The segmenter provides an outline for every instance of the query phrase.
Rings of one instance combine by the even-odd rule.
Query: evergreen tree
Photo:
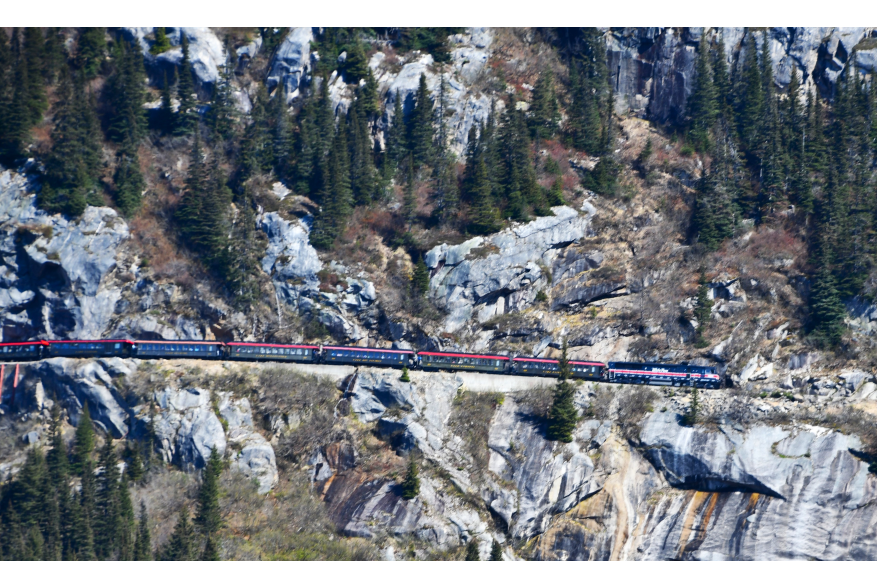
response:
[[[386,154],[389,160],[391,169],[395,170],[396,166],[401,162],[405,149],[405,122],[401,96],[397,90],[394,100],[393,111],[393,115],[391,119],[391,125],[386,134]]]
[[[554,87],[554,73],[550,68],[539,76],[532,93],[532,103],[529,109],[530,116],[529,123],[533,138],[537,141],[550,138],[556,133],[560,119],[560,111]]]
[[[735,193],[735,186],[730,142],[726,135],[721,132],[714,146],[713,161],[710,171],[702,177],[697,184],[694,210],[692,217],[692,236],[708,251],[718,250],[724,240],[732,236],[736,222]]]
[[[433,114],[433,103],[428,88],[425,74],[421,74],[415,101],[415,105],[408,122],[408,147],[413,159],[414,166],[418,168],[422,166],[431,164],[432,148],[434,137]]]
[[[350,178],[354,201],[358,204],[369,204],[375,196],[377,191],[376,170],[374,164],[373,148],[368,127],[367,116],[364,110],[362,94],[361,91],[356,100],[348,110],[348,127],[349,131],[348,144],[350,152]]]
[[[502,549],[499,543],[495,540],[493,540],[491,550],[490,561],[503,561],[503,556]]]
[[[214,140],[230,140],[234,135],[237,114],[233,102],[232,89],[232,81],[234,74],[233,52],[230,45],[226,44],[226,61],[219,71],[219,76],[215,85],[208,115],[208,123]]]
[[[86,402],[82,408],[77,427],[75,431],[72,470],[75,474],[84,475],[84,465],[91,460],[91,454],[95,445],[93,424],[89,412],[88,404]]]
[[[728,69],[728,64],[723,37],[719,36],[717,39],[715,55],[712,66],[713,74],[713,87],[716,100],[717,113],[726,125],[732,121],[733,106],[732,101],[732,85]]]
[[[172,103],[172,87],[165,72],[163,75],[163,82],[160,92],[160,104],[156,118],[156,126],[161,132],[166,134],[172,132],[176,125],[175,118],[175,114]]]
[[[141,561],[147,561],[152,560],[152,554],[151,539],[148,521],[147,511],[145,503],[141,501],[139,522],[134,550],[134,560]]]
[[[430,274],[422,256],[420,256],[415,266],[412,282],[415,293],[419,295],[424,295],[429,291]]]
[[[208,534],[205,543],[205,545],[200,558],[201,561],[221,561],[217,541],[213,534]]]
[[[66,59],[63,43],[63,38],[58,28],[54,27],[49,27],[46,32],[43,54],[43,74],[45,81],[48,85],[55,85],[57,75]]]
[[[12,161],[23,154],[27,142],[29,138],[30,118],[28,106],[29,96],[28,92],[29,78],[26,60],[19,54],[14,62],[14,74],[12,70],[12,61],[10,57],[10,67],[5,77],[8,85],[1,90],[6,93],[3,116],[3,124],[0,130],[3,138],[2,151],[3,158],[8,161]],[[13,39],[13,48],[15,43]]]
[[[500,229],[500,223],[497,211],[492,198],[491,187],[483,155],[479,156],[475,164],[471,181],[469,194],[472,201],[472,209],[470,215],[469,230],[476,234],[490,234]]]
[[[91,79],[97,76],[100,71],[105,57],[106,47],[106,29],[99,27],[88,27],[84,28],[80,28],[77,42],[76,63],[87,79]]]
[[[401,485],[402,494],[402,498],[406,500],[414,499],[419,494],[420,486],[418,467],[413,455],[409,457],[405,479]]]
[[[346,83],[353,84],[359,84],[360,80],[364,79],[367,77],[370,70],[364,48],[362,43],[357,40],[347,44],[347,55],[344,64],[344,79]]]
[[[696,61],[694,87],[686,103],[686,115],[689,121],[688,126],[688,137],[694,147],[700,151],[707,151],[710,145],[709,134],[718,115],[718,105],[710,59],[708,42],[705,33],[701,38]]]
[[[155,27],[154,34],[155,40],[149,51],[153,55],[158,55],[167,51],[171,48],[171,43],[166,33],[165,27]]]
[[[694,426],[699,421],[701,408],[699,398],[699,392],[696,386],[691,388],[691,398],[687,412],[684,417],[685,424],[689,426]]]
[[[108,438],[102,449],[98,466],[103,470],[97,485],[95,505],[94,531],[95,541],[95,553],[99,559],[108,560],[116,558],[117,548],[122,530],[122,514],[120,502],[118,460],[110,438]]]
[[[105,93],[109,107],[109,137],[118,143],[122,143],[127,140],[137,140],[145,137],[147,126],[146,116],[142,105],[146,100],[145,73],[143,65],[143,58],[138,45],[130,46],[127,42],[123,41],[116,45],[114,58],[115,68],[108,80]]]
[[[52,148],[47,158],[45,181],[38,200],[39,206],[50,213],[62,212],[70,216],[80,216],[88,203],[103,203],[97,196],[97,178],[100,171],[101,159],[100,128],[88,95],[84,88],[84,81],[80,75],[75,81],[62,71],[62,80],[59,86],[55,128],[52,132]]]
[[[25,59],[27,63],[28,76],[27,93],[28,97],[27,104],[29,126],[35,126],[41,121],[43,114],[48,106],[48,102],[45,89],[45,79],[43,74],[45,67],[44,47],[45,43],[41,29],[36,27],[24,27],[23,32],[23,43],[21,58]]]
[[[196,537],[190,521],[190,514],[187,506],[183,505],[179,513],[178,521],[171,537],[164,549],[161,559],[167,561],[191,561],[196,559]]]
[[[198,122],[197,100],[195,94],[195,89],[189,53],[189,44],[186,34],[181,31],[181,41],[182,57],[177,74],[177,96],[180,103],[175,120],[175,133],[181,135],[190,134],[195,130]]]
[[[346,118],[341,117],[334,138],[325,170],[321,172],[322,184],[319,194],[321,212],[314,225],[314,229],[310,234],[311,243],[316,247],[326,249],[331,248],[345,225],[352,207],[352,195],[350,186],[349,163],[349,155],[347,145],[347,131]]]
[[[370,117],[375,117],[380,114],[381,110],[379,91],[379,87],[377,82],[371,69],[367,67],[367,72],[365,77],[366,83],[363,87],[361,97],[365,113]]]
[[[564,339],[561,356],[559,360],[559,367],[558,382],[555,389],[553,401],[547,417],[547,435],[549,440],[567,443],[572,442],[572,433],[575,428],[578,417],[574,402],[574,389],[568,380],[571,376],[567,351],[567,343]]]
[[[402,207],[406,225],[410,227],[415,218],[417,208],[416,187],[414,168],[414,159],[413,154],[409,154],[408,161],[406,179],[406,183]]]
[[[133,561],[135,554],[134,550],[136,537],[136,523],[134,511],[128,484],[128,477],[127,472],[121,478],[118,485],[119,495],[119,503],[121,523],[118,538],[118,559],[125,561]]]
[[[582,49],[571,57],[569,82],[570,100],[568,111],[568,131],[574,147],[591,155],[601,155],[606,147],[604,123],[611,108],[607,98],[610,89],[605,50],[605,43],[600,30],[594,27],[580,29],[580,37],[575,45]]]
[[[466,548],[465,561],[480,561],[480,556],[478,546],[476,541],[473,536],[468,542]]]
[[[762,127],[762,118],[764,110],[764,87],[761,69],[759,65],[757,47],[754,35],[750,33],[744,46],[744,62],[740,82],[740,86],[736,93],[738,100],[736,109],[737,113],[739,134],[747,150],[754,151],[759,144],[761,138],[759,132]]]
[[[697,339],[696,344],[699,349],[707,346],[708,342],[703,337],[703,333],[710,321],[713,302],[709,297],[709,292],[708,281],[705,273],[705,269],[701,267],[698,283],[699,282],[694,310],[694,315],[698,323],[696,334]]]
[[[146,187],[146,183],[140,170],[140,163],[137,146],[133,138],[128,138],[117,154],[117,165],[113,180],[115,185],[115,201],[124,216],[129,217],[133,216],[140,208],[143,193]]]
[[[221,528],[222,522],[219,501],[219,494],[218,482],[222,469],[222,460],[215,446],[211,450],[210,456],[202,475],[202,481],[199,496],[199,504],[198,511],[195,521],[200,528],[202,533],[208,536],[214,534]]]
[[[409,372],[407,366],[403,366],[402,372],[400,376],[400,381],[407,383],[410,382],[410,377]]]
[[[73,511],[73,560],[95,560],[95,541],[94,530],[96,511],[95,480],[92,461],[89,455],[81,464],[81,488],[78,502]]]

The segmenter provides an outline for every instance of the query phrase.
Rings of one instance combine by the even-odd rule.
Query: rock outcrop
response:
[[[440,245],[430,250],[424,257],[426,264],[432,271],[429,294],[449,313],[444,323],[444,331],[451,333],[461,329],[474,315],[480,323],[502,314],[527,308],[535,300],[537,293],[551,285],[543,268],[552,266],[564,249],[588,234],[591,215],[581,214],[568,206],[553,207],[554,216],[540,218],[529,223],[509,228],[488,237],[477,237],[455,246]]]
[[[606,36],[608,62],[616,95],[616,112],[632,110],[660,122],[680,121],[684,113],[686,99],[693,89],[697,49],[703,34],[711,42],[723,42],[729,67],[742,62],[741,56],[751,48],[747,28],[731,27],[706,29],[702,28],[629,27],[609,29]],[[850,63],[855,48],[856,65],[864,71],[872,72],[877,51],[869,45],[861,43],[872,36],[876,29],[865,27],[773,27],[767,30],[767,39],[774,68],[774,81],[782,89],[788,85],[793,65],[806,88],[816,87],[826,96],[832,95],[836,78]],[[756,32],[755,41],[759,52],[763,41],[761,32]]]
[[[128,41],[140,45],[153,85],[161,85],[166,74],[168,80],[175,80],[176,70],[182,61],[181,36],[185,35],[189,43],[189,57],[197,87],[203,98],[209,98],[219,74],[219,68],[224,65],[226,58],[225,49],[214,31],[207,27],[164,27],[172,48],[157,55],[151,55],[150,49],[154,43],[154,36],[152,40],[146,37],[154,34],[154,27],[122,27],[119,29]]]
[[[4,170],[0,176],[0,322],[2,341],[26,340],[42,336],[53,338],[100,338],[107,328],[120,295],[119,287],[107,286],[108,276],[117,268],[116,251],[129,236],[128,226],[113,209],[102,207],[88,207],[80,219],[72,221],[59,214],[49,215],[35,207],[35,193],[39,186],[29,183],[26,176]]]

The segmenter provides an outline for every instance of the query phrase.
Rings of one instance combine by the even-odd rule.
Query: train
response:
[[[86,358],[116,357],[146,359],[165,359],[182,358],[208,360],[263,361],[294,363],[357,365],[391,368],[404,368],[428,371],[462,371],[556,378],[560,372],[560,362],[556,359],[488,354],[297,344],[278,344],[263,342],[180,341],[111,339],[107,340],[44,340],[28,342],[0,343],[0,362],[32,361],[55,357]],[[714,367],[693,365],[629,362],[603,362],[569,360],[571,378],[623,384],[653,385],[718,389],[721,385],[721,378]]]

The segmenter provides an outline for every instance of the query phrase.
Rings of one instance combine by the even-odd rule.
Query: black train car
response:
[[[720,378],[714,367],[668,364],[615,362],[609,362],[608,367],[608,381],[615,383],[623,383],[647,385],[684,386],[706,387],[716,389],[720,387]]]
[[[231,342],[225,344],[226,356],[229,360],[260,361],[306,362],[313,363],[318,362],[320,357],[318,346],[308,345],[286,345],[276,344]]]
[[[223,343],[212,341],[133,341],[131,356],[142,359],[175,358],[216,359],[222,358],[222,351]]]
[[[459,370],[504,373],[508,373],[510,369],[510,358],[505,356],[439,352],[419,352],[420,367],[426,370]]]
[[[338,364],[371,365],[376,366],[401,367],[413,365],[414,351],[406,350],[384,349],[353,347],[345,347],[323,346],[323,363]]]
[[[11,361],[24,361],[39,360],[48,345],[45,341],[33,341],[31,342],[7,343],[0,343],[0,362]]]
[[[47,341],[47,348],[43,356],[50,357],[65,357],[80,358],[95,357],[129,357],[132,341],[128,340],[65,340],[55,341]]]
[[[514,373],[521,375],[558,377],[559,373],[559,361],[554,359],[527,357],[517,357],[512,360],[512,368]],[[570,360],[569,365],[572,378],[583,379],[601,380],[604,376],[605,364],[596,362]]]

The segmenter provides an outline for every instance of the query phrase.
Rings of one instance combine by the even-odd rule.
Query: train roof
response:
[[[614,365],[634,365],[646,367],[673,368],[702,368],[715,369],[715,366],[703,365],[694,365],[687,363],[671,364],[644,362],[618,361],[609,362],[610,369]]]
[[[300,348],[319,349],[319,346],[313,345],[280,344],[257,342],[229,342],[225,345],[232,346],[258,346],[269,347],[292,348]]]
[[[424,352],[418,352],[418,355],[433,356],[445,356],[465,358],[499,359],[504,360],[510,360],[511,357],[495,355],[486,355],[472,354],[458,353],[434,352],[422,351]]]
[[[217,341],[195,340],[138,340],[134,341],[127,341],[133,344],[204,344],[222,345],[226,343]]]
[[[18,342],[6,342],[0,343],[0,346],[18,346],[35,345],[39,345],[46,346],[49,344],[45,341],[41,340],[40,341]]]
[[[416,352],[412,350],[396,349],[388,349],[365,347],[355,347],[333,346],[324,346],[323,349],[336,350],[362,351],[395,353],[406,354],[413,354]]]
[[[132,344],[135,342],[130,340],[124,339],[95,339],[91,340],[56,340],[44,341],[49,344],[68,343],[127,343]]]
[[[524,357],[517,357],[512,359],[513,361],[532,362],[540,362],[559,363],[559,360],[555,359],[544,358]],[[598,362],[582,361],[570,360],[569,364],[581,365],[596,366],[605,366],[605,364]]]

